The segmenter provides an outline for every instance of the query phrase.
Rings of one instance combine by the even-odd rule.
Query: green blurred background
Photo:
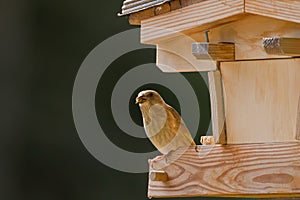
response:
[[[95,0],[78,1],[70,0],[29,0],[25,1],[11,0],[3,0],[0,7],[1,40],[0,44],[1,52],[1,104],[2,112],[1,123],[0,154],[1,158],[0,167],[0,200],[80,200],[84,199],[93,200],[127,199],[132,200],[147,199],[147,174],[130,174],[114,170],[102,164],[88,152],[80,141],[73,122],[72,111],[72,90],[77,71],[84,59],[93,48],[110,36],[134,27],[129,25],[126,17],[117,17],[117,13],[121,10],[122,0],[105,1]],[[98,87],[96,99],[97,116],[104,116],[100,124],[113,134],[106,134],[114,143],[124,149],[136,152],[145,152],[153,150],[151,143],[146,139],[140,140],[130,137],[119,130],[114,123],[110,112],[110,95],[113,85],[123,73],[136,66],[144,63],[155,62],[155,51],[149,49],[141,51],[134,51],[119,58],[111,65],[102,80],[103,87]],[[201,113],[201,119],[196,140],[199,141],[199,137],[209,132],[210,113],[209,96],[205,81],[206,74],[202,74],[204,79],[196,72],[195,74],[184,74],[198,94]],[[167,101],[180,111],[178,102],[173,93],[166,88],[155,85],[145,85],[138,89],[153,87],[164,93]],[[141,124],[140,114],[137,108],[130,105],[132,118],[137,124]]]

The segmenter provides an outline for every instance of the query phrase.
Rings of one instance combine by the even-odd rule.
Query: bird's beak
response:
[[[136,98],[136,102],[135,103],[137,104],[142,103],[146,100],[141,96]]]

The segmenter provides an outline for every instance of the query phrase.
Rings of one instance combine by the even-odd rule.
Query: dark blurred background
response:
[[[133,174],[117,171],[102,164],[89,154],[81,142],[75,128],[72,115],[72,90],[77,71],[84,59],[93,48],[110,36],[135,27],[129,25],[127,17],[117,17],[117,13],[121,10],[122,0],[105,1],[95,0],[76,1],[72,0],[29,0],[25,1],[11,0],[2,0],[0,4],[0,31],[1,87],[1,114],[0,163],[0,200],[91,200],[124,199],[136,200],[147,199],[147,174]],[[111,64],[101,82],[105,87],[98,87],[96,99],[97,116],[106,116],[99,124],[114,133],[107,137],[117,145],[124,149],[136,152],[146,152],[154,149],[147,139],[137,140],[121,132],[114,124],[110,109],[110,96],[113,85],[123,73],[136,66],[144,63],[155,62],[155,50],[151,49],[132,52],[121,57]],[[201,115],[198,132],[195,139],[198,143],[200,135],[205,135],[209,129],[210,116],[208,91],[203,79],[199,74],[187,73],[184,75],[198,93]],[[164,93],[169,102],[180,112],[178,102],[173,93],[166,88],[158,85],[145,85],[138,89],[152,87]],[[140,125],[140,117],[137,107],[131,107],[131,114],[134,121]]]

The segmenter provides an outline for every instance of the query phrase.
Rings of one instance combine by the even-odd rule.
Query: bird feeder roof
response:
[[[228,13],[223,13],[229,11],[234,8],[238,8],[239,12],[234,13],[237,14],[252,14],[259,15],[292,22],[300,23],[300,0],[229,0],[231,1],[225,0],[156,0],[127,0],[123,2],[122,12],[118,16],[129,15],[134,15],[134,21],[136,21],[131,24],[136,24],[143,20],[155,17],[159,15],[172,13],[172,15],[180,15],[181,10],[187,10],[195,11],[188,14],[192,20],[193,19],[196,11],[198,10],[197,15],[207,15],[207,19],[211,13],[215,13],[215,15],[221,16],[224,14],[224,18],[228,17]],[[223,19],[219,17],[208,21],[217,21]],[[214,9],[221,6],[222,9]],[[193,10],[192,7],[198,8],[195,10]]]
[[[170,1],[173,1],[171,0],[126,0],[123,2],[122,11],[122,12],[117,15],[122,16],[127,15],[129,14],[139,12],[143,10],[144,10],[157,6],[161,5]]]

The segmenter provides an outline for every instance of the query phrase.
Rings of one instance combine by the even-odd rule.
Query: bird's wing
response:
[[[176,110],[170,106],[168,104],[165,108],[170,115],[169,117],[168,115],[168,121],[173,121],[177,123],[173,123],[172,126],[173,126],[171,130],[176,134],[174,140],[176,140],[175,143],[177,147],[182,146],[191,146],[195,145],[195,143],[192,137],[183,120]]]

